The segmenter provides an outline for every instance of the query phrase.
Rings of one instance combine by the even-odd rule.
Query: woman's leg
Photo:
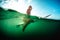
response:
[[[27,20],[23,26],[23,33],[25,29],[30,22],[30,19],[27,19]]]

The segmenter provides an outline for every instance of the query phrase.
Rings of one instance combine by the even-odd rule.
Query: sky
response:
[[[50,19],[60,20],[60,0],[0,0],[0,6],[6,9],[11,9],[15,10],[24,14],[26,14],[26,11],[29,5],[31,5],[33,9],[32,8],[31,15],[32,15],[40,17],[44,17],[43,18],[48,15],[50,14],[52,15],[47,18]]]

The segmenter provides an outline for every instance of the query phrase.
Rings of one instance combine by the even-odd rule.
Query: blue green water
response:
[[[25,14],[23,14],[21,15],[19,13],[11,11],[8,12],[8,11],[4,11],[2,10],[1,15],[4,15],[4,17],[3,16],[0,16],[0,28],[1,30],[0,30],[4,36],[5,35],[5,36],[11,36],[11,37],[24,37],[24,36],[40,36],[40,35],[46,35],[46,36],[49,35],[50,36],[54,35],[56,32],[59,31],[60,28],[59,25],[60,25],[60,20],[46,19],[45,18],[40,18],[40,19],[38,17],[35,16],[32,16],[30,17],[32,20],[38,20],[34,22],[31,22],[30,24],[27,25],[26,29],[25,29],[25,31],[23,32],[22,28],[23,29],[23,26],[21,26],[17,28],[17,25],[23,23],[23,21],[22,21],[21,17],[22,18],[22,16],[24,16]],[[16,14],[17,15],[17,17],[16,16],[11,16]],[[7,15],[6,12],[10,15]],[[13,12],[13,13],[12,13]],[[17,13],[17,14],[16,13]]]

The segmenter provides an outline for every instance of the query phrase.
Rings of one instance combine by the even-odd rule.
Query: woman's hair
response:
[[[32,6],[31,5],[28,7],[32,9]]]

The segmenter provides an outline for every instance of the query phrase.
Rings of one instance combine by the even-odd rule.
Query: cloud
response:
[[[28,4],[29,3],[33,0],[28,0]]]

